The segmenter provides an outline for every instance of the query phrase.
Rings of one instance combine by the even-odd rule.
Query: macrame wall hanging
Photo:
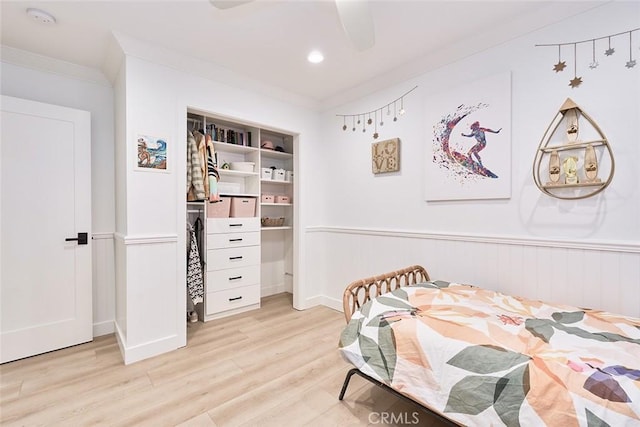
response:
[[[562,43],[542,44],[536,44],[535,47],[556,47],[558,52],[558,62],[553,66],[553,70],[557,73],[563,72],[567,65],[565,60],[563,60],[563,56],[569,49],[573,62],[573,78],[569,80],[569,85],[573,88],[580,86],[583,82],[582,76],[578,76],[578,45],[587,44],[591,44],[591,61],[588,65],[588,69],[595,70],[599,65],[596,52],[599,55],[603,54],[607,57],[612,57],[616,52],[616,47],[622,48],[626,48],[628,42],[628,49],[629,55],[628,59],[624,64],[627,69],[631,69],[635,67],[637,62],[633,57],[633,53],[634,45],[640,45],[639,41],[634,39],[634,32],[639,31],[640,27],[631,30],[609,35],[596,38],[578,41]],[[636,35],[636,39],[640,38]]]

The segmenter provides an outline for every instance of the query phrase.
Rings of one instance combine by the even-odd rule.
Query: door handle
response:
[[[65,241],[77,241],[79,246],[80,245],[87,245],[88,243],[88,233],[84,232],[79,232],[81,233],[77,233],[77,237],[73,238],[65,238]]]

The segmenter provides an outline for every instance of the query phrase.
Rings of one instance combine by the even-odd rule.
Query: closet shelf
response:
[[[239,177],[246,177],[257,176],[260,175],[256,172],[247,172],[234,170],[226,169],[219,168],[218,171],[220,175],[220,176]]]
[[[235,197],[255,197],[255,198],[259,197],[259,195],[254,193],[232,193],[223,192],[219,193],[220,196]]]
[[[289,230],[293,228],[294,227],[288,226],[281,226],[277,227],[261,227],[261,231],[282,230]]]
[[[261,183],[273,184],[286,185],[290,185],[294,182],[290,181],[284,181],[265,179],[261,179]]]
[[[281,206],[290,207],[294,205],[290,203],[289,203],[261,203],[261,206],[275,206],[279,207]]]
[[[266,149],[260,149],[261,156],[264,158],[281,159],[289,159],[293,157],[293,154]]]
[[[252,153],[260,151],[258,148],[240,145],[228,143],[223,142],[213,141],[214,149],[234,153]]]

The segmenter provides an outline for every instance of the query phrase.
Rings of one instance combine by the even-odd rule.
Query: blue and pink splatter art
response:
[[[433,161],[438,167],[447,172],[449,177],[461,183],[487,178],[497,178],[499,177],[483,165],[479,152],[486,147],[486,132],[499,133],[501,129],[495,130],[481,126],[477,121],[473,123],[467,133],[461,132],[462,137],[475,138],[476,144],[465,154],[452,147],[450,141],[451,133],[461,120],[478,110],[489,107],[489,104],[480,102],[474,105],[460,104],[455,111],[442,117],[433,127]]]

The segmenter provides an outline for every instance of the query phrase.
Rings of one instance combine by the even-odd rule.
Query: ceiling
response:
[[[227,10],[216,9],[206,0],[123,1],[11,1],[1,0],[1,36],[3,45],[32,52],[100,70],[104,70],[107,51],[113,31],[221,66],[236,74],[308,99],[319,104],[343,99],[347,93],[356,94],[358,88],[379,89],[404,80],[605,3],[601,1],[450,1],[369,0],[376,38],[374,48],[360,52],[353,48],[342,29],[334,1],[285,1],[257,0]],[[57,23],[53,25],[40,24],[25,14],[28,7],[43,9],[56,17]],[[312,48],[324,52],[325,62],[311,65],[305,58]]]

